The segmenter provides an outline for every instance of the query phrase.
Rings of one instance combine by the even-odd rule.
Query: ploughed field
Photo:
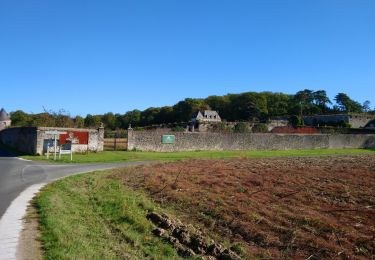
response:
[[[246,255],[250,258],[256,257],[263,258],[327,259],[336,258],[367,259],[375,256],[375,155],[357,155],[351,156],[304,157],[267,158],[215,160],[194,160],[155,164],[114,170],[110,176],[121,181],[126,186],[130,186],[133,190],[144,191],[163,207],[172,207],[182,220],[202,228],[217,240],[228,240],[232,243],[238,243]]]

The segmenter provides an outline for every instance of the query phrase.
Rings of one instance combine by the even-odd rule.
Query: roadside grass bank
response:
[[[314,156],[345,155],[371,153],[375,153],[375,149],[315,149],[313,150],[275,150],[253,151],[200,151],[178,152],[153,152],[131,151],[107,151],[95,153],[81,154],[73,154],[73,161],[70,161],[70,155],[63,155],[61,160],[54,161],[53,156],[48,159],[44,156],[21,156],[21,158],[38,161],[42,161],[72,163],[104,163],[121,162],[144,161],[172,161],[190,159],[214,159],[237,158],[242,158],[240,157],[249,158],[254,157],[258,158],[267,157]]]
[[[158,206],[139,192],[135,192],[126,187],[117,179],[108,177],[110,172],[95,172],[95,173],[76,175],[55,182],[46,186],[36,197],[33,202],[38,211],[40,219],[41,240],[43,244],[45,259],[176,259],[180,259],[174,248],[166,242],[156,237],[152,233],[153,227],[150,221],[146,219],[146,212],[156,210]]]

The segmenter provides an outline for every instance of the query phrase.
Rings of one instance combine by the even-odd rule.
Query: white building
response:
[[[221,122],[221,119],[217,111],[207,110],[203,110],[205,111],[198,111],[196,115],[192,118],[192,122],[194,123],[199,122]]]

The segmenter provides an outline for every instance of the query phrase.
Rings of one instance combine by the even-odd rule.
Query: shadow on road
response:
[[[0,158],[3,157],[15,157],[24,155],[28,155],[25,153],[23,153],[13,149],[1,143],[0,144]]]

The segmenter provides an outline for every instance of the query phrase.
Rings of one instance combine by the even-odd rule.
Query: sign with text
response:
[[[175,136],[173,135],[162,135],[162,144],[174,144],[175,142]]]
[[[64,133],[66,134],[61,134],[60,137],[60,144],[65,144],[68,142],[75,144],[88,144],[89,134],[88,132],[76,131],[68,131]]]

